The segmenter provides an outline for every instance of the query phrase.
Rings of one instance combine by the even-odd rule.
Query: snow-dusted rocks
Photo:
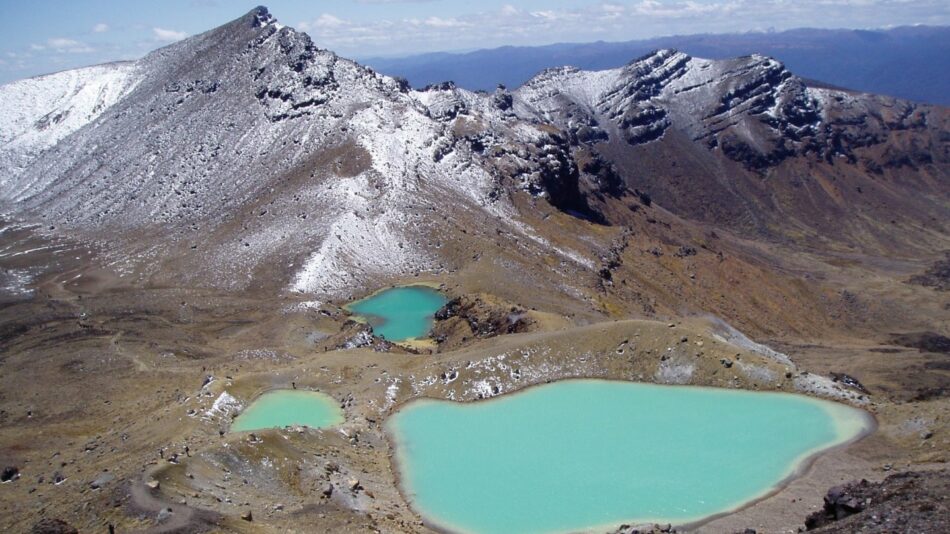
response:
[[[479,246],[501,246],[501,234],[533,254],[554,256],[585,269],[594,250],[574,252],[542,228],[530,226],[520,210],[547,203],[587,223],[611,223],[610,213],[630,213],[627,191],[636,187],[673,212],[720,221],[766,225],[776,195],[760,188],[760,176],[789,158],[857,162],[856,152],[869,146],[898,165],[925,163],[929,152],[902,138],[896,151],[875,148],[899,131],[923,131],[939,141],[931,110],[909,103],[807,86],[774,60],[759,56],[714,62],[663,49],[620,68],[591,73],[568,67],[546,70],[515,91],[476,93],[445,83],[418,90],[320,48],[305,34],[281,25],[262,7],[230,23],[158,50],[136,62],[81,69],[3,86],[8,126],[0,130],[0,201],[11,202],[23,217],[106,242],[124,271],[228,288],[278,283],[286,291],[347,297],[360,288],[424,273],[461,268]],[[25,105],[20,92],[37,83],[42,98]],[[812,202],[816,194],[784,194]],[[735,177],[747,171],[755,176],[744,182]],[[747,208],[758,197],[765,208]]]
[[[141,70],[132,62],[99,65],[21,80],[0,86],[0,186],[6,184],[39,154],[73,132],[98,118],[133,89],[140,80]]]

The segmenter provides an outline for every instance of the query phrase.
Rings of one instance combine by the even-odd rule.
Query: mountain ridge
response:
[[[776,32],[753,32],[737,34],[710,34],[678,35],[620,42],[564,43],[536,46],[509,46],[458,53],[434,53],[392,58],[363,58],[363,62],[389,75],[406,77],[413,85],[421,86],[450,79],[470,90],[491,90],[499,83],[516,88],[543,68],[569,64],[590,70],[620,67],[630,59],[657,49],[671,48],[709,59],[725,59],[757,53],[777,58],[799,75],[857,91],[888,95],[921,102],[950,105],[946,96],[950,81],[945,74],[948,70],[946,59],[950,53],[950,28],[941,26],[912,26],[881,30],[832,30],[803,28]],[[904,76],[890,76],[892,71],[903,71]]]
[[[384,278],[448,266],[435,244],[460,231],[444,209],[448,200],[474,216],[487,217],[540,250],[550,249],[580,268],[592,268],[596,249],[581,253],[551,243],[544,223],[524,224],[540,201],[581,220],[620,227],[632,224],[630,210],[648,197],[684,219],[715,223],[752,236],[801,241],[800,235],[884,249],[907,247],[927,236],[944,205],[947,146],[938,133],[946,129],[946,112],[929,106],[808,86],[775,60],[761,55],[708,61],[670,50],[652,52],[616,69],[590,72],[567,67],[544,70],[517,90],[478,94],[447,83],[418,90],[316,46],[307,34],[282,26],[262,6],[229,24],[158,50],[133,64],[142,74],[131,91],[40,156],[5,188],[3,197],[60,229],[72,228],[134,243],[161,241],[134,256],[176,257],[177,268],[165,270],[227,286],[251,283],[269,262],[284,265],[276,274],[291,291],[331,293],[355,287],[363,276]],[[877,224],[880,208],[847,201],[847,187],[894,206],[907,222],[897,233],[917,237],[892,239],[895,230]],[[904,195],[932,173],[935,198]],[[801,181],[802,165],[830,178]],[[685,182],[668,179],[685,174],[692,177]],[[868,181],[868,172],[886,179]]]

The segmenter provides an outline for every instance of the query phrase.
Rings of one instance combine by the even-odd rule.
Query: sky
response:
[[[458,51],[512,45],[540,45],[560,42],[621,41],[679,34],[782,30],[800,27],[827,28],[883,28],[912,24],[950,25],[950,0],[612,0],[608,1],[562,0],[274,0],[264,3],[280,22],[309,33],[317,45],[354,59],[443,51]],[[86,65],[139,58],[154,49],[213,28],[241,16],[262,1],[227,0],[0,0],[0,83]]]

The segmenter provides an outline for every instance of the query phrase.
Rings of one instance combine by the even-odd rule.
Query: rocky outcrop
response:
[[[921,352],[926,352],[950,354],[950,337],[945,336],[934,332],[909,332],[911,333],[895,334],[891,335],[890,341],[893,344],[917,349]]]
[[[378,352],[387,352],[393,349],[394,345],[390,342],[374,334],[372,326],[368,324],[351,320],[347,320],[342,326],[340,332],[330,338],[327,342],[327,346],[331,347],[337,350],[346,350],[360,348],[371,348]]]
[[[933,288],[940,291],[950,291],[950,254],[948,257],[942,260],[936,262],[922,274],[913,276],[909,281],[910,283]]]
[[[466,344],[476,339],[483,339],[499,335],[530,331],[533,321],[525,309],[502,302],[492,297],[463,295],[452,299],[436,312],[432,336],[439,344],[439,350],[450,350]]]
[[[62,520],[54,518],[45,518],[34,524],[30,531],[31,534],[78,534],[79,530]]]
[[[822,509],[809,516],[804,523],[809,531],[825,533],[842,532],[884,533],[889,532],[947,532],[950,528],[950,508],[946,496],[950,490],[950,470],[922,472],[909,472],[892,475],[880,483],[871,483],[865,480],[831,488],[825,496]]]

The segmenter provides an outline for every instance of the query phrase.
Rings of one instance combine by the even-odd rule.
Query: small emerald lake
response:
[[[775,490],[783,481],[796,474],[806,460],[822,450],[851,441],[874,427],[873,420],[866,412],[840,404],[798,395],[598,380],[566,380],[483,401],[462,403],[424,399],[409,402],[386,422],[396,447],[396,466],[404,492],[415,509],[433,525],[450,531],[478,533],[543,533],[609,530],[623,523],[691,523],[735,509]]]
[[[234,432],[258,430],[298,425],[314,428],[325,428],[344,422],[344,416],[336,401],[331,397],[320,392],[297,390],[276,390],[265,393],[252,402],[233,422],[230,430]]]
[[[433,315],[448,301],[439,291],[425,286],[405,286],[384,290],[367,298],[348,305],[349,310],[362,317],[373,327],[374,333],[390,341],[397,342],[426,336],[432,327]]]

